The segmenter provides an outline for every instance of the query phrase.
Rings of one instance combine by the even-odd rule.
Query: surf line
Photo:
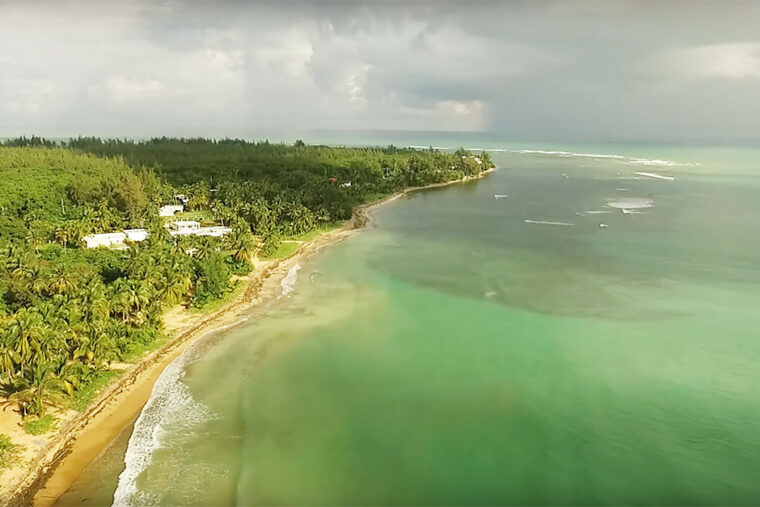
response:
[[[531,224],[551,225],[564,226],[574,226],[575,224],[573,223],[553,221],[539,221],[527,219],[526,220],[525,218],[524,223]]]
[[[659,179],[670,181],[674,181],[675,179],[674,177],[666,176],[655,173],[645,172],[635,172],[636,175],[649,177]]]

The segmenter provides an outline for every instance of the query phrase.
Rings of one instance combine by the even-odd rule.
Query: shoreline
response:
[[[165,368],[186,350],[208,335],[237,325],[255,315],[257,311],[265,312],[268,305],[276,301],[281,289],[280,284],[292,266],[311,257],[326,247],[374,225],[374,219],[371,212],[391,202],[415,192],[478,180],[495,171],[496,166],[471,177],[419,187],[411,187],[370,203],[363,204],[355,208],[350,219],[339,228],[324,233],[304,243],[288,257],[275,260],[253,275],[241,295],[221,308],[205,316],[198,322],[179,332],[163,345],[148,354],[126,370],[124,374],[103,389],[84,412],[62,423],[60,429],[23,472],[22,478],[12,489],[4,500],[10,505],[53,505],[81,475],[85,467],[103,451],[122,431],[136,420],[151,395],[154,384]]]

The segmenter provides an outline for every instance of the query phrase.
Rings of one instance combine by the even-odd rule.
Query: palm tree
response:
[[[65,399],[66,386],[55,373],[53,368],[48,364],[38,363],[33,369],[29,378],[22,376],[15,377],[11,383],[4,386],[0,392],[7,396],[9,402],[17,402],[23,416],[32,415],[42,415],[47,405],[60,405]]]
[[[108,206],[108,202],[102,199],[94,213],[93,227],[99,232],[106,232],[111,230],[116,226],[120,219],[112,209]]]
[[[53,233],[53,237],[55,241],[65,247],[67,246],[70,240],[69,232],[68,228],[63,225],[58,225],[60,226],[56,227]]]
[[[48,286],[51,291],[56,294],[63,294],[75,291],[79,287],[79,282],[76,275],[68,268],[64,265],[61,264],[56,266],[50,274],[49,279]]]
[[[112,313],[122,318],[122,322],[126,324],[139,325],[145,322],[147,318],[146,311],[149,307],[152,299],[155,295],[147,283],[142,283],[136,280],[120,278],[113,283],[114,295],[112,303]]]
[[[13,316],[7,326],[7,332],[15,354],[17,364],[18,364],[22,373],[26,366],[37,363],[34,353],[40,351],[40,343],[44,335],[44,328],[42,320],[38,312],[34,309],[21,308]]]
[[[246,261],[250,261],[252,255],[255,250],[255,243],[248,224],[239,219],[234,225],[232,232],[228,237],[229,248],[233,251],[233,256],[238,262]]]

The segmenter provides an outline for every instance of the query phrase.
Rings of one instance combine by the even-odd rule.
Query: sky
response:
[[[760,141],[760,2],[389,2],[206,2],[199,0],[94,2],[0,0],[0,136],[30,135],[59,136],[88,135],[113,136],[193,135],[249,137],[267,132],[329,130],[382,130],[491,132],[503,139],[570,140]]]

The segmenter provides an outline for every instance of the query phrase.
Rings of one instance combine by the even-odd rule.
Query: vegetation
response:
[[[57,421],[51,414],[47,414],[40,417],[26,417],[23,424],[25,432],[36,436],[51,432],[57,428]]]
[[[58,144],[35,137],[6,141],[0,153],[0,394],[40,424],[49,405],[85,407],[98,388],[114,376],[109,368],[113,361],[129,361],[164,340],[161,323],[162,310],[178,303],[201,309],[215,307],[234,291],[233,275],[244,275],[252,271],[252,255],[277,256],[296,249],[299,243],[281,243],[281,238],[306,239],[350,217],[354,206],[407,187],[442,182],[476,174],[492,165],[486,153],[476,158],[463,150],[453,153],[394,148],[348,148],[244,142],[240,140],[158,139],[142,142],[81,138]],[[233,231],[222,238],[169,235],[157,210],[162,205],[183,202],[187,212],[209,224],[223,224]],[[146,228],[149,232],[148,239],[119,250],[82,248],[82,239],[88,234],[117,231],[127,228]]]
[[[13,444],[7,436],[3,434],[0,434],[0,470],[8,467],[15,462],[18,452],[17,446]]]

